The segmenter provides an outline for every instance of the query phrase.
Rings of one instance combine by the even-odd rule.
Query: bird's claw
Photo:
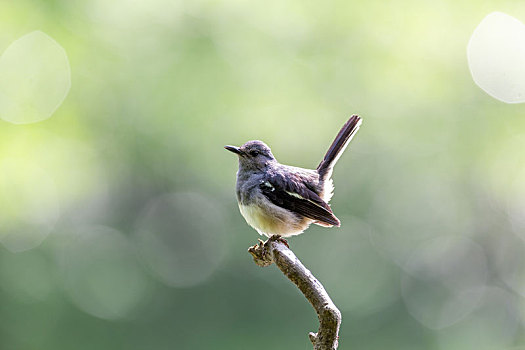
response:
[[[288,243],[286,239],[279,235],[272,235],[269,240],[283,243],[287,248],[290,248]]]

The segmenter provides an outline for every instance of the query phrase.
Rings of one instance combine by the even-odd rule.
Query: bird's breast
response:
[[[238,173],[237,180],[236,190],[238,202],[241,204],[248,205],[252,203],[256,200],[258,193],[260,193],[259,184],[261,183],[262,175],[257,174],[241,175],[240,177]]]

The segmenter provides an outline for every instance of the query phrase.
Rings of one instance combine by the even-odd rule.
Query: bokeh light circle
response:
[[[497,349],[516,350],[520,349],[512,347],[516,340],[519,333],[520,318],[519,311],[516,307],[516,296],[501,288],[489,286],[485,290],[484,294],[479,303],[478,307],[464,319],[457,323],[452,327],[441,330],[437,335],[437,341],[438,349],[443,350],[492,350]]]
[[[0,160],[0,206],[2,210],[0,217],[0,241],[10,252],[19,252],[36,247],[47,237],[55,225],[60,215],[59,200],[55,183],[47,172],[23,158],[6,158]]]
[[[485,254],[481,246],[470,240],[465,238],[449,236],[444,236],[429,240],[418,247],[403,266],[404,273],[402,277],[402,296],[409,313],[422,324],[431,329],[440,329],[450,326],[465,317],[477,307],[484,293],[487,276],[487,263]]]
[[[187,287],[196,285],[206,280],[218,266],[225,253],[224,218],[218,206],[213,199],[198,193],[185,192],[165,194],[153,199],[143,210],[136,223],[136,240],[141,256],[156,277],[169,286],[178,287]]]
[[[133,312],[145,301],[149,294],[150,280],[140,267],[133,246],[121,232],[105,226],[86,226],[75,231],[70,242],[66,245],[62,262],[66,292],[77,307],[88,314],[105,319],[119,319],[133,316]]]
[[[499,12],[495,12],[486,16],[474,31],[468,44],[467,50],[468,62],[472,76],[477,85],[487,93],[498,100],[508,103],[520,103],[525,102],[525,58],[525,25],[517,19],[509,15]]]
[[[10,45],[4,52],[0,58],[0,118],[15,124],[24,124],[38,122],[49,118],[62,103],[69,91],[71,85],[70,68],[65,50],[53,39],[41,31],[35,31],[21,37]]]

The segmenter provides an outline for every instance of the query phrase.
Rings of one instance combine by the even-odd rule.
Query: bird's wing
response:
[[[286,177],[280,174],[275,174],[267,177],[259,186],[263,194],[274,204],[285,209],[328,225],[340,226],[340,221],[334,215],[329,205],[320,198],[319,195],[306,185],[299,175],[294,174],[290,174]]]

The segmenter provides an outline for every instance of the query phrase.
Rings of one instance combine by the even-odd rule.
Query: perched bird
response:
[[[261,234],[269,237],[275,235],[286,237],[300,234],[313,223],[327,227],[340,226],[340,221],[333,213],[328,203],[332,197],[334,188],[331,176],[335,164],[359,128],[362,121],[358,115],[352,115],[342,128],[329,148],[326,154],[316,170],[305,169],[281,164],[276,160],[270,149],[264,142],[257,140],[249,141],[240,147],[230,146],[224,148],[238,155],[239,165],[237,176],[236,193],[240,211],[247,223]]]

